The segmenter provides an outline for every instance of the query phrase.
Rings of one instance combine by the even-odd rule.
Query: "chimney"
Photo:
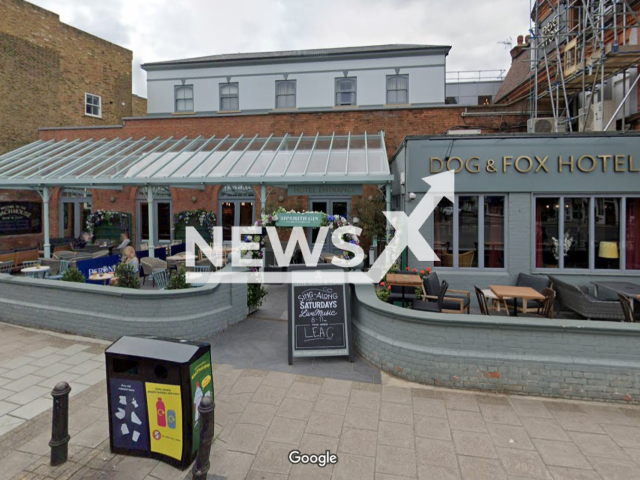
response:
[[[525,42],[525,40],[523,35],[519,35],[517,38],[517,44],[510,52],[512,58],[512,62],[514,60],[518,57],[525,46],[524,40]],[[529,36],[527,36],[527,43],[528,45]]]

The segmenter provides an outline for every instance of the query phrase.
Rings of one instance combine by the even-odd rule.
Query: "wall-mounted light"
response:
[[[416,194],[412,192],[408,194],[409,201],[415,200],[416,198]]]
[[[283,195],[279,196],[278,200],[280,201],[278,202],[282,202],[284,201],[284,197],[282,196]]]
[[[113,204],[116,200],[117,199],[113,196],[112,197],[111,195],[110,200]]]
[[[197,202],[197,198],[196,196],[192,196],[191,199],[192,202],[195,203]]]
[[[353,217],[352,223],[355,225],[359,223],[360,223],[360,219],[357,217]]]

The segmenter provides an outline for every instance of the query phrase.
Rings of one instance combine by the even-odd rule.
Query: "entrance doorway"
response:
[[[349,220],[351,211],[351,198],[347,198],[343,199],[309,199],[309,211],[316,212],[322,212],[331,215],[339,215]],[[331,238],[331,232],[329,232],[325,240],[323,251],[336,254],[342,251],[334,247]],[[310,247],[312,250],[319,232],[319,228],[309,228],[308,236],[310,243]]]
[[[147,201],[147,192],[146,187],[138,189],[137,214],[137,247],[142,243],[149,243],[149,208],[152,208],[152,212],[154,217],[153,244],[157,246],[171,243],[172,239],[172,207],[171,194],[169,188],[161,187],[154,187],[153,195],[154,199],[150,205]]]
[[[88,218],[92,213],[91,192],[85,189],[64,189],[61,196],[60,205],[59,228],[60,236],[64,238],[77,238],[86,228],[86,222]]]
[[[229,185],[223,187],[220,191],[218,199],[219,205],[219,220],[223,230],[223,242],[232,242],[232,227],[237,226],[253,226],[255,217],[255,192],[251,186],[243,186]]]

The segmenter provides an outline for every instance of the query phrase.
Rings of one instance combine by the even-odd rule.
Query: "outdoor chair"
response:
[[[110,255],[109,254],[109,250],[100,250],[91,254],[91,258],[98,258],[102,257]]]
[[[554,308],[556,296],[556,292],[550,288],[546,288],[541,292],[545,298],[541,303],[538,309],[537,314],[547,318],[554,319]]]
[[[442,312],[447,313],[470,313],[470,291],[454,290],[448,290],[447,295],[444,299],[442,306]],[[426,296],[421,300],[429,301],[433,301],[437,300],[439,294],[441,285],[437,273],[432,273],[422,279]]]
[[[607,301],[601,300],[591,294],[586,286],[579,287],[561,280],[554,276],[549,275],[550,279],[553,283],[557,296],[560,305],[570,310],[587,319],[625,321],[625,316],[619,301]]]
[[[39,266],[41,265],[41,261],[39,260],[34,260],[32,261],[24,261],[23,264],[23,268],[29,268]]]
[[[147,276],[151,276],[154,272],[161,271],[166,271],[167,267],[167,262],[157,258],[153,257],[146,257],[141,259],[141,263],[143,274],[143,283],[144,285]]]
[[[12,271],[14,266],[14,261],[12,260],[8,260],[10,261],[6,261],[0,262],[0,273],[11,274]]]
[[[55,251],[53,255],[53,258],[59,260],[70,260],[74,259],[77,255],[77,253],[73,251],[66,251],[62,250],[64,251]]]
[[[167,284],[167,272],[164,270],[159,270],[151,273],[152,278],[154,283],[158,288],[158,289],[163,290],[166,288]]]
[[[64,274],[69,268],[71,264],[71,260],[60,260],[58,263],[58,270],[56,274],[52,275],[47,275],[46,279],[55,280],[61,280]]]
[[[485,294],[482,289],[480,289],[476,286],[474,286],[478,302],[480,308],[481,314],[486,316],[490,315],[486,297]]]
[[[618,298],[624,314],[625,322],[634,322],[634,315],[632,306],[630,298],[625,295],[618,293]]]
[[[414,300],[413,305],[413,309],[419,311],[439,312],[444,312],[443,307],[442,309],[445,298],[445,295],[448,289],[448,283],[443,280],[440,287],[440,291],[435,302],[431,301]]]
[[[548,278],[521,273],[519,273],[516,283],[516,286],[521,287],[530,287],[544,295],[544,289],[551,287],[552,283]],[[511,308],[514,308],[514,302],[520,312],[524,314],[537,312],[541,309],[543,302],[536,300],[529,300],[523,303],[523,299],[508,299],[504,302]]]

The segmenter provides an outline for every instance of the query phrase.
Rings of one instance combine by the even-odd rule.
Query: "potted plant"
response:
[[[123,263],[120,264],[115,267],[115,276],[118,280],[117,286],[122,288],[139,289],[140,287],[139,275],[137,271],[130,265]]]
[[[184,266],[181,265],[178,271],[172,275],[167,283],[166,290],[172,290],[187,289],[192,287],[186,280],[186,274]]]
[[[64,273],[61,278],[62,281],[78,283],[85,283],[86,279],[84,275],[74,266],[68,268]]]

